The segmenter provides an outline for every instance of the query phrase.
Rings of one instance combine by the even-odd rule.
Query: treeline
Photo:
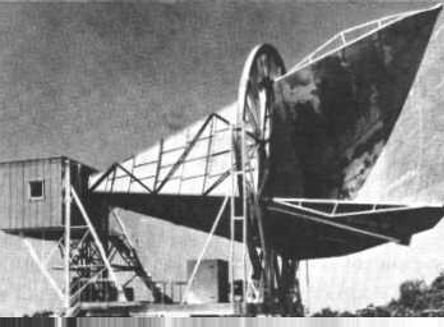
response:
[[[329,308],[325,308],[311,316],[316,317],[419,317],[423,316],[436,317],[444,317],[444,272],[442,272],[429,286],[422,280],[412,280],[404,282],[400,286],[398,299],[392,299],[388,304],[380,306],[369,305],[365,308],[353,312],[347,311],[334,311]],[[26,315],[24,317],[47,317],[53,314],[49,311],[37,312],[30,316]]]
[[[378,306],[370,305],[363,309],[357,310],[355,312],[343,311],[345,312],[336,311],[326,308],[312,315],[314,317],[416,317],[421,316],[444,317],[444,272],[442,272],[429,286],[422,280],[412,280],[404,282],[400,286],[398,299],[392,299],[387,305]]]

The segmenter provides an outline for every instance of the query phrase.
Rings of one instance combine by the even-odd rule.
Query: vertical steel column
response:
[[[241,255],[241,263],[242,299],[242,303],[245,307],[247,301],[248,285],[248,259],[247,228],[247,212],[248,208],[247,197],[246,168],[246,142],[245,137],[246,133],[244,124],[242,122],[230,127],[232,138],[232,143],[231,160],[232,164],[231,173],[231,191],[230,236],[230,254],[229,258],[231,275],[230,279],[231,293],[231,302],[234,302],[234,286],[237,262],[239,254]],[[238,223],[242,224],[241,237],[242,248],[240,253],[236,255],[235,242],[236,244],[237,227]],[[239,196],[241,203],[241,208],[236,208],[236,197]],[[236,209],[241,209],[239,214]],[[240,153],[236,152],[240,149]]]
[[[59,285],[58,287],[57,283],[48,271],[44,262],[40,259],[29,240],[25,239],[23,235],[21,235],[23,242],[27,248],[29,253],[31,257],[37,265],[43,275],[48,281],[50,285],[56,293],[61,301],[65,302],[65,295],[61,289],[60,291]]]
[[[99,236],[96,231],[94,226],[88,216],[86,211],[79,198],[74,188],[72,186],[70,189],[73,198],[84,220],[87,225],[91,235],[93,238],[96,246],[107,270],[117,288],[120,293],[121,297],[122,298],[118,300],[127,300],[123,298],[125,297],[123,287],[119,282],[109,261],[107,254],[107,252],[104,247]]]
[[[70,253],[71,231],[71,194],[70,190],[71,186],[70,169],[70,162],[68,159],[64,159],[64,212],[65,242],[64,271],[64,281],[65,285],[64,300],[64,309],[67,310],[71,307],[70,300]]]
[[[241,127],[241,159],[242,193],[242,244],[243,275],[243,303],[246,304],[247,303],[248,281],[248,272],[247,265],[248,261],[247,228],[247,198],[246,171],[246,159],[247,157],[245,125],[242,120]]]
[[[230,302],[233,303],[234,301],[234,260],[235,262],[234,253],[234,244],[235,240],[234,235],[234,229],[235,221],[234,223],[235,209],[236,185],[236,173],[235,144],[235,130],[232,124],[230,124],[231,147],[230,158],[231,162],[230,165],[231,188],[230,211],[230,242],[229,255],[230,293]]]

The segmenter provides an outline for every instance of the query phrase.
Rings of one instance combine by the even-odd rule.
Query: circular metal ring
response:
[[[237,158],[244,158],[246,162],[247,171],[245,179],[249,189],[256,193],[260,191],[265,182],[267,174],[267,164],[270,154],[270,144],[272,108],[274,101],[274,95],[273,84],[275,79],[285,73],[285,68],[282,57],[274,47],[268,44],[262,44],[253,48],[246,60],[240,80],[238,94],[238,103],[237,126],[245,130],[245,134],[244,157],[240,154]],[[238,148],[242,148],[242,143],[238,133]]]

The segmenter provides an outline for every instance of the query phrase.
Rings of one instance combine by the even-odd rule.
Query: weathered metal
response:
[[[273,113],[272,156],[272,165],[267,192],[273,196],[315,198],[329,198],[352,199],[358,196],[361,189],[389,138],[411,88],[433,29],[440,8],[413,13],[399,15],[384,25],[385,20],[380,20],[380,26],[354,39],[322,54],[313,54],[313,58],[282,77],[275,84],[276,101]]]

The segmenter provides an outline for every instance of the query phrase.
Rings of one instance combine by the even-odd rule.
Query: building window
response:
[[[29,199],[32,201],[39,200],[43,200],[44,198],[44,181],[42,180],[36,180],[34,181],[30,181],[29,184]]]

